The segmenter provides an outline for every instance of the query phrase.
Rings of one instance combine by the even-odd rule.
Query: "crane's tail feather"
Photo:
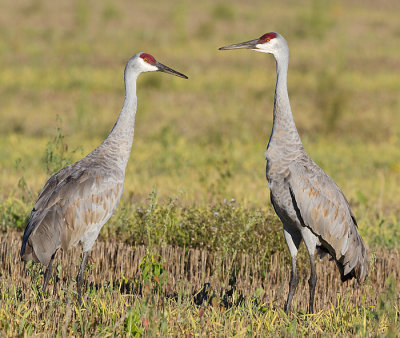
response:
[[[369,268],[369,259],[365,245],[360,235],[357,230],[351,234],[349,242],[352,242],[356,245],[349,246],[346,252],[338,259],[336,257],[334,253],[334,249],[326,243],[322,246],[317,247],[317,252],[322,259],[328,253],[330,257],[330,260],[334,260],[338,267],[341,277],[342,283],[355,277],[360,284],[364,282],[367,276]]]
[[[336,260],[339,270],[341,274],[341,278],[343,282],[352,278],[357,278],[358,283],[362,284],[365,280],[367,276],[369,268],[369,258],[367,252],[366,247],[358,231],[357,230],[349,236],[354,237],[350,239],[353,244],[339,260]]]
[[[34,251],[32,246],[27,242],[24,242],[22,246],[20,254],[22,262],[23,261],[27,261],[32,260],[36,262],[40,262]]]
[[[22,260],[25,261],[32,260],[36,262],[39,262],[44,265],[48,265],[53,254],[57,251],[60,246],[61,241],[60,238],[61,237],[59,221],[59,217],[57,217],[57,210],[50,210],[45,215],[37,226],[29,233],[24,234],[20,255]]]

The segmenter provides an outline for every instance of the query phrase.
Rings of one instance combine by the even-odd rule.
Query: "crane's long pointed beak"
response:
[[[252,40],[230,45],[218,48],[220,49],[218,50],[223,50],[242,49],[256,49],[256,45],[258,44],[259,39],[256,39]]]
[[[158,69],[158,71],[170,74],[187,79],[189,78],[185,75],[170,68],[158,62],[156,62],[156,65]]]

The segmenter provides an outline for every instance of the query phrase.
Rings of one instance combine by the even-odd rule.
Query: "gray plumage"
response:
[[[102,227],[114,213],[119,203],[123,191],[125,172],[133,141],[135,116],[137,107],[136,80],[140,73],[151,71],[160,71],[187,78],[184,74],[179,73],[156,61],[151,55],[144,53],[137,53],[127,63],[125,70],[125,100],[118,119],[106,140],[85,158],[62,169],[49,179],[40,193],[31,214],[22,239],[21,257],[24,261],[33,260],[47,266],[43,287],[44,292],[51,273],[51,267],[55,254],[59,248],[67,250],[81,242],[84,255],[77,279],[79,301],[81,300],[80,291],[83,273],[87,258],[87,254],[91,249]]]
[[[257,39],[220,48],[229,49],[246,48],[274,55],[277,69],[277,80],[275,94],[273,118],[273,127],[265,156],[267,161],[266,175],[270,189],[271,201],[277,214],[282,221],[284,234],[292,259],[292,267],[288,298],[285,307],[285,312],[289,311],[292,298],[298,283],[296,260],[299,244],[304,240],[310,257],[311,275],[309,280],[310,294],[309,311],[313,312],[315,288],[317,277],[315,271],[314,255],[316,250],[322,255],[328,253],[336,262],[343,281],[355,277],[360,283],[364,281],[368,272],[369,262],[366,248],[357,228],[356,220],[348,202],[340,189],[330,177],[319,167],[313,162],[304,149],[293,119],[287,89],[287,75],[289,56],[289,49],[286,41],[279,33],[268,33]]]

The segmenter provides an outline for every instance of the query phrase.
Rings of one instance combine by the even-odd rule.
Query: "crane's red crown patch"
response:
[[[273,39],[277,37],[277,34],[273,32],[269,32],[271,33],[267,33],[263,35],[259,38],[259,43],[264,43],[268,42]]]
[[[155,59],[152,55],[146,53],[142,53],[140,56],[144,61],[152,65],[155,64],[156,60]]]

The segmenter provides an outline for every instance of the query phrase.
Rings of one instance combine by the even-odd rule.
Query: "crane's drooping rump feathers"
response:
[[[317,278],[315,270],[314,256],[317,249],[321,254],[329,253],[336,262],[343,281],[350,279],[354,277],[360,282],[364,281],[368,272],[369,264],[366,248],[357,228],[357,223],[348,202],[340,189],[330,177],[314,163],[304,150],[293,119],[287,89],[287,76],[289,57],[289,49],[286,41],[279,33],[271,32],[256,39],[219,48],[220,50],[237,49],[243,48],[273,54],[276,61],[277,78],[275,94],[273,117],[273,126],[267,149],[265,154],[267,162],[266,175],[270,191],[272,204],[283,225],[284,236],[291,255],[292,263],[291,277],[289,285],[289,292],[284,311],[288,312],[298,281],[296,265],[296,258],[300,242],[304,240],[309,254],[311,267],[311,275],[309,280],[310,292],[309,311],[313,312],[315,288]]]
[[[125,171],[131,149],[134,133],[134,125],[137,106],[136,85],[137,78],[142,72],[159,71],[187,78],[186,76],[156,61],[149,53],[137,53],[127,62],[124,73],[125,81],[125,100],[118,119],[111,132],[102,144],[83,159],[64,168],[51,177],[40,192],[31,214],[23,236],[21,251],[22,260],[33,260],[47,266],[42,290],[44,292],[50,276],[54,256],[60,247],[67,250],[81,242],[83,249],[83,258],[77,278],[78,298],[81,302],[81,286],[88,253],[91,249],[102,227],[114,212],[120,200],[123,191]]]

